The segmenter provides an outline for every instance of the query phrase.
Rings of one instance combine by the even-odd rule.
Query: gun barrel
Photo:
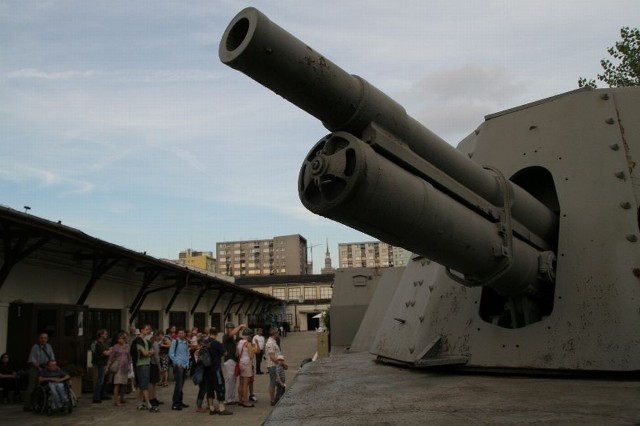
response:
[[[364,133],[373,124],[387,132],[403,143],[417,156],[423,159],[472,192],[495,206],[502,207],[505,199],[505,191],[503,185],[493,172],[487,170],[450,145],[408,115],[402,106],[360,77],[348,73],[292,35],[271,21],[257,9],[249,7],[243,10],[234,17],[225,31],[219,47],[219,57],[223,63],[242,72],[320,120],[330,131],[345,131],[365,140]],[[538,200],[510,181],[507,188],[512,201],[511,212],[514,219],[526,228],[527,232],[548,243],[547,247],[553,246],[557,236],[558,216]]]
[[[318,119],[331,131],[346,131],[362,139],[362,132],[373,122],[403,142],[418,156],[424,159],[470,190],[494,205],[501,206],[504,198],[501,186],[494,174],[482,168],[408,115],[402,106],[360,77],[349,74],[322,55],[271,21],[257,9],[250,7],[238,13],[232,20],[225,31],[219,46],[219,57],[223,63],[247,75]],[[525,226],[531,233],[548,242],[555,241],[557,234],[557,215],[516,185],[511,184],[509,190],[513,192],[512,214],[514,218]]]

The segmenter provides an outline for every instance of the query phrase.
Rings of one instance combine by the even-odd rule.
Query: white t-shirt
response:
[[[253,338],[252,343],[261,351],[265,350],[264,349],[265,344],[265,340],[263,336],[259,335],[255,335]]]

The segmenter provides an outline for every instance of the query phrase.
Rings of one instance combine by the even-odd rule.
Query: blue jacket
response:
[[[190,355],[189,350],[189,344],[187,340],[177,338],[172,340],[169,352],[169,356],[174,366],[189,368],[189,359]]]

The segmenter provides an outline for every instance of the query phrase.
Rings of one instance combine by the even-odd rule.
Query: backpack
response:
[[[130,349],[130,354],[132,359],[132,363],[134,367],[137,365],[138,357],[138,350],[137,348],[139,342],[143,345],[144,345],[144,343],[140,337],[136,337],[131,344]]]
[[[198,358],[198,362],[203,366],[206,367],[210,367],[213,365],[213,361],[211,355],[209,351],[209,346],[207,345],[200,350]]]

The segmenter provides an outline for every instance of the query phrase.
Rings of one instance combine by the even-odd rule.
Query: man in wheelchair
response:
[[[52,400],[53,409],[62,411],[71,407],[71,402],[67,382],[70,378],[70,376],[57,366],[56,360],[49,360],[45,368],[40,371],[39,382],[42,385],[47,385],[50,392],[50,396]]]

